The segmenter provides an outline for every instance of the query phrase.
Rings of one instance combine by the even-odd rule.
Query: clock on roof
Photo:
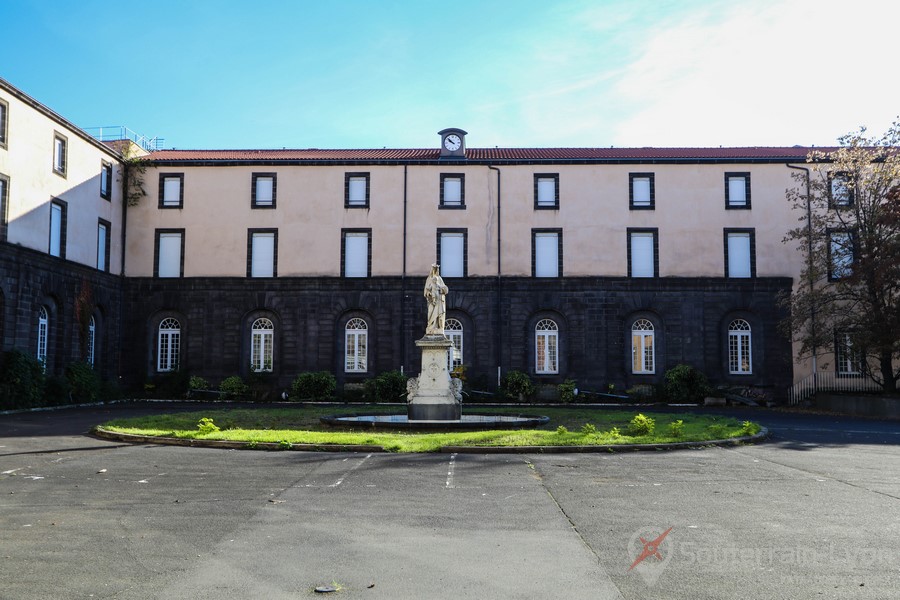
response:
[[[440,154],[441,158],[465,158],[465,139],[466,131],[456,128],[449,128],[438,132],[441,137],[441,141]]]

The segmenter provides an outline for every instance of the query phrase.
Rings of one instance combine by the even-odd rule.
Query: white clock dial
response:
[[[450,151],[455,151],[460,148],[462,143],[461,138],[455,134],[451,134],[445,137],[444,144],[445,148]]]

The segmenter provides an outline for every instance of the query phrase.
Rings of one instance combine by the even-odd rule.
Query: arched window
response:
[[[46,306],[41,306],[39,311],[38,328],[37,349],[36,358],[41,364],[43,369],[46,370],[47,354],[49,334],[49,316]]]
[[[271,320],[264,318],[259,318],[254,321],[252,325],[251,340],[251,367],[254,372],[271,372],[273,369],[274,341],[274,326]]]
[[[632,373],[637,374],[651,374],[655,373],[655,350],[654,327],[652,323],[647,319],[642,318],[635,321],[632,326]]]
[[[558,326],[553,320],[547,319],[542,319],[537,324],[535,328],[535,370],[536,374],[554,374],[558,373]]]
[[[367,331],[368,327],[365,321],[360,318],[352,318],[348,322],[345,328],[345,372],[352,373],[363,372],[367,372]]]
[[[732,374],[752,374],[752,352],[751,329],[749,324],[746,320],[740,319],[736,319],[731,322],[728,329],[729,371]]]
[[[448,369],[452,371],[455,368],[463,365],[463,324],[457,319],[451,318],[447,318],[445,322],[445,328],[444,333],[451,341],[453,345],[448,354]]]
[[[179,321],[173,318],[166,318],[160,324],[158,332],[158,350],[157,371],[162,372],[169,372],[178,370],[180,353],[180,339],[181,329]]]
[[[93,367],[95,362],[95,343],[96,325],[94,317],[92,315],[88,323],[87,341],[87,363]]]

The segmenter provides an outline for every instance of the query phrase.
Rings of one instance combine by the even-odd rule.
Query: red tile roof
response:
[[[657,148],[653,147],[633,148],[471,148],[467,150],[467,159],[478,161],[630,161],[653,160],[665,161],[694,160],[784,160],[803,161],[811,148],[795,146],[791,147],[731,147],[709,148]],[[440,150],[435,149],[293,149],[271,150],[163,150],[154,152],[147,156],[147,160],[188,162],[301,161],[395,161],[402,162],[431,161],[440,159]],[[833,148],[817,148],[825,152]]]

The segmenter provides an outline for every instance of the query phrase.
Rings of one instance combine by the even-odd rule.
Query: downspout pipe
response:
[[[502,320],[501,311],[502,305],[501,300],[502,288],[501,284],[502,266],[501,261],[502,255],[501,234],[502,230],[501,223],[501,209],[502,183],[501,170],[495,166],[488,165],[489,169],[497,172],[497,266],[496,299],[496,305],[498,324],[496,339],[497,348],[496,353],[497,375],[497,384],[499,389],[501,377],[502,343],[503,337]]]
[[[401,373],[405,372],[407,356],[406,297],[407,254],[407,224],[408,190],[407,185],[408,165],[404,165],[403,174],[403,222],[402,245],[401,301],[401,342],[400,346],[401,352]]]
[[[787,168],[804,171],[805,185],[806,211],[807,223],[807,236],[808,268],[811,275],[813,267],[813,248],[811,216],[810,181],[810,169],[806,167],[797,166],[786,163]],[[813,386],[814,394],[817,390],[817,347],[815,343],[816,337],[816,312],[814,304],[810,303],[810,328],[813,341],[812,350],[812,364]],[[810,276],[809,283],[809,288],[811,294],[814,289],[814,283]]]
[[[121,386],[123,373],[122,356],[122,350],[125,346],[125,296],[127,289],[125,274],[127,217],[129,183],[131,175],[131,167],[128,162],[122,160],[122,213],[120,227],[120,254],[119,289],[119,304],[118,308],[119,316],[118,336],[119,340],[116,352],[116,367],[117,383]]]

